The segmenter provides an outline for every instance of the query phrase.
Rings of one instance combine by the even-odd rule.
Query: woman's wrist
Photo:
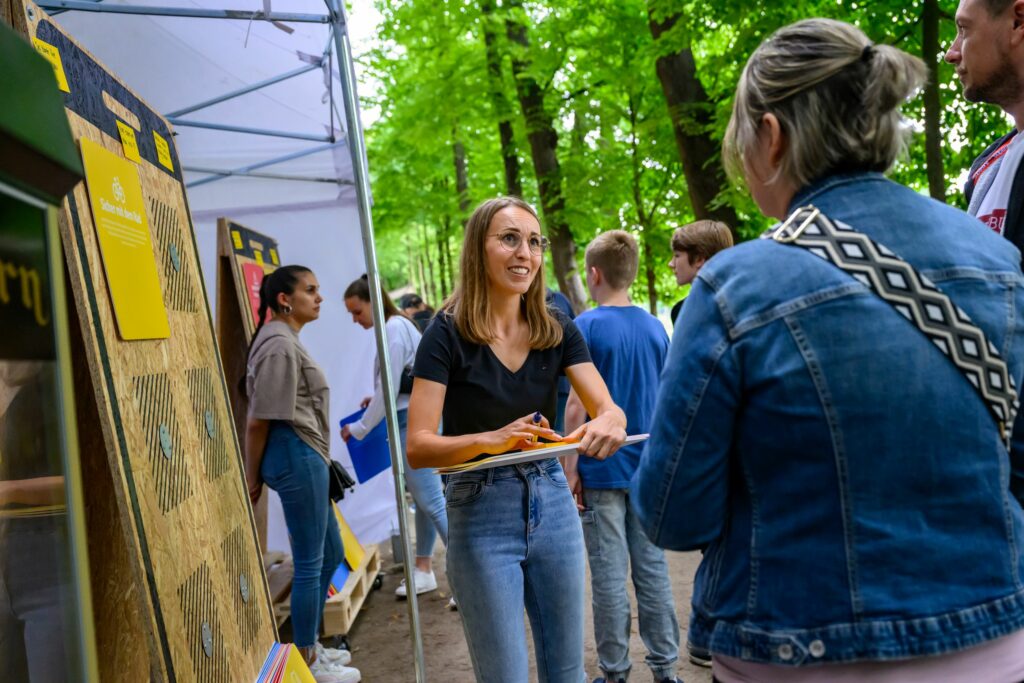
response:
[[[625,429],[627,425],[627,420],[623,410],[618,406],[613,404],[613,405],[598,413],[598,417],[603,417],[618,423],[621,428]]]

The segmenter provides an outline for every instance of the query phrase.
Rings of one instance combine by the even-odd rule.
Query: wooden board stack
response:
[[[258,293],[262,275],[271,272],[281,265],[277,240],[225,218],[219,218],[217,236],[217,339],[235,422],[236,432],[244,443],[248,402],[238,385],[246,375],[247,352],[257,324]],[[267,552],[267,495],[262,495],[254,510],[261,551]]]
[[[79,325],[73,344],[82,464],[85,483],[90,563],[101,679],[112,681],[142,680],[222,683],[255,679],[277,634],[245,483],[243,467],[206,297],[178,159],[168,123],[75,42],[30,1],[9,0],[12,24],[38,45],[56,53],[68,84],[64,102],[76,141],[91,140],[113,154],[131,158],[125,136],[134,138],[138,151],[137,167],[170,336],[163,339],[122,340],[114,308],[86,185],[81,183],[65,200],[60,221],[68,278]]]

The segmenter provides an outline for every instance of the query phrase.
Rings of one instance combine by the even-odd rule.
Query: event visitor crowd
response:
[[[1024,430],[1016,420],[1024,371],[1024,169],[1018,131],[1024,124],[1024,0],[962,0],[956,14],[958,33],[945,58],[956,67],[966,100],[1000,105],[1017,125],[976,160],[967,177],[967,213],[885,178],[912,133],[899,108],[922,87],[928,72],[923,61],[839,21],[812,18],[781,28],[755,49],[741,74],[722,151],[727,171],[778,224],[759,238],[734,246],[730,226],[707,220],[684,226],[673,235],[671,269],[690,294],[673,309],[674,334],[629,299],[639,260],[636,239],[619,229],[599,233],[584,252],[585,283],[597,307],[579,314],[560,309],[544,285],[545,240],[536,211],[519,197],[500,197],[480,203],[468,220],[454,294],[434,313],[417,294],[403,297],[400,310],[381,292],[410,492],[416,503],[416,592],[437,587],[430,561],[437,536],[447,547],[447,570],[477,680],[489,683],[525,683],[530,673],[524,614],[530,621],[538,680],[548,683],[584,683],[584,601],[588,562],[600,683],[627,681],[632,620],[627,581],[634,584],[646,664],[655,682],[676,683],[680,629],[663,549],[701,551],[684,654],[723,683],[1024,681]],[[261,286],[261,312],[273,312],[254,339],[248,365],[247,471],[254,500],[263,481],[280,493],[296,562],[292,606],[295,639],[320,683],[360,680],[347,652],[320,647],[316,634],[330,570],[342,553],[327,499],[328,390],[322,373],[298,340],[298,332],[319,315],[319,286],[311,270],[293,266],[276,270]],[[539,444],[578,441],[577,455],[457,472],[442,482],[435,469]],[[361,278],[343,294],[355,323],[373,326],[369,284]],[[376,390],[361,421],[343,427],[342,438],[360,438],[384,416],[378,365]],[[646,442],[623,445],[629,435],[650,434]]]

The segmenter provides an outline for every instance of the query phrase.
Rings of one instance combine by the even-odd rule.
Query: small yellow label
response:
[[[118,119],[116,123],[121,139],[124,156],[128,159],[137,163],[141,162],[140,156],[134,129]]]
[[[157,152],[158,162],[169,170],[173,172],[174,170],[173,164],[168,143],[162,136],[155,131],[153,131],[153,135]]]
[[[243,245],[240,233],[237,231],[231,231],[232,238],[234,247],[237,251],[243,249]]]
[[[264,264],[263,254],[262,251],[256,250],[254,253],[254,257],[257,264],[261,266]]]
[[[56,47],[37,38],[33,37],[32,42],[38,52],[52,64],[59,88],[62,92],[70,93],[70,90],[59,52]]]
[[[271,262],[275,265],[280,265],[279,258],[275,248],[271,248],[269,251],[271,259]]]

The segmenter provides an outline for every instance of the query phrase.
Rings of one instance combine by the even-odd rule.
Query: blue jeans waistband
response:
[[[525,478],[531,476],[541,476],[547,473],[560,470],[561,466],[557,459],[552,457],[547,459],[513,465],[503,466],[479,470],[457,473],[448,476],[448,481],[482,481],[489,484],[496,480],[515,478]]]

